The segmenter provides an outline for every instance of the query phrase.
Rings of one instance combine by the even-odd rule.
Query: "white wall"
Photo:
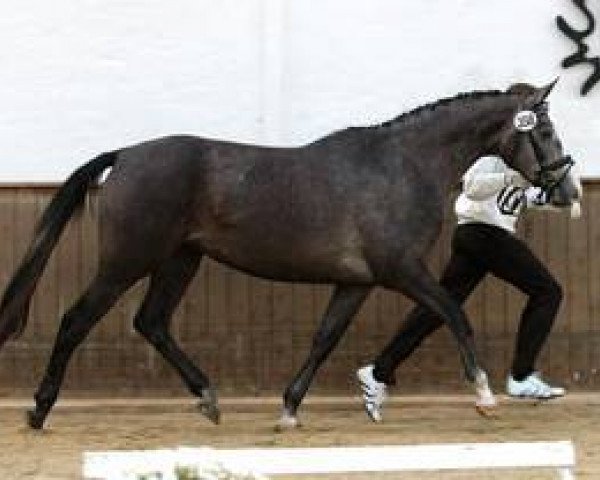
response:
[[[560,61],[575,48],[557,31],[554,18],[560,12],[581,27],[582,17],[568,0],[251,0],[52,0],[4,0],[0,5],[0,181],[48,181],[64,179],[71,170],[100,151],[163,134],[184,132],[249,142],[296,145],[349,125],[368,124],[384,120],[425,102],[467,90],[505,88],[512,82],[527,81],[542,84],[561,74],[561,80],[552,99],[552,113],[567,149],[578,159],[586,176],[600,176],[600,84],[585,98],[577,92],[588,70],[560,70]],[[600,32],[590,42],[593,54],[600,55]],[[600,20],[600,0],[588,1]]]
[[[0,4],[0,61],[2,66],[0,78],[0,181],[38,181],[63,179],[76,166],[101,151],[156,136],[175,132],[203,134],[257,142],[261,137],[261,80],[264,63],[261,38],[262,12],[260,0],[75,0],[3,0]]]

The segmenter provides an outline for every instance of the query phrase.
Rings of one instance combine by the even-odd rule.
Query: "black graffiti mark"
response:
[[[562,68],[569,68],[581,64],[587,64],[593,67],[593,71],[581,87],[581,94],[586,95],[600,80],[600,56],[588,57],[589,47],[583,40],[594,32],[596,23],[594,17],[584,1],[586,0],[573,0],[574,5],[579,8],[586,17],[588,24],[584,30],[577,30],[570,26],[562,16],[557,16],[556,21],[558,27],[561,32],[576,43],[577,49],[575,53],[565,58],[561,63]]]

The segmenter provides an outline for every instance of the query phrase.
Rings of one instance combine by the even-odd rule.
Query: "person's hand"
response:
[[[504,173],[505,179],[505,186],[514,186],[522,188],[528,186],[529,182],[518,172],[511,169]]]
[[[525,190],[525,196],[527,200],[527,205],[531,205],[540,206],[545,205],[548,201],[546,192],[539,187],[530,187]]]

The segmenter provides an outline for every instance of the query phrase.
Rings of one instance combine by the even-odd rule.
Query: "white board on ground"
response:
[[[575,453],[572,441],[554,441],[550,442],[518,442],[375,446],[312,448],[249,448],[231,449],[181,448],[171,450],[86,452],[84,456],[84,480],[131,480],[136,478],[131,472],[162,471],[164,480],[175,479],[175,466],[205,468],[207,460],[234,472],[253,472],[258,475],[305,474],[319,474],[353,472],[432,471],[471,469],[527,468],[542,469],[555,469],[563,480],[574,479]]]

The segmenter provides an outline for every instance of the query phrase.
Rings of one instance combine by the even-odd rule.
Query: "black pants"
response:
[[[529,297],[521,317],[511,372],[515,379],[521,380],[534,371],[535,361],[551,329],[562,298],[561,287],[542,263],[538,260],[527,246],[515,236],[501,228],[481,223],[470,223],[457,226],[453,234],[451,257],[439,281],[461,305],[488,272],[518,288]],[[375,361],[374,375],[377,380],[388,383],[392,382],[394,369],[419,346],[424,339],[443,324],[443,320],[424,307],[417,306],[409,314],[392,340]]]

